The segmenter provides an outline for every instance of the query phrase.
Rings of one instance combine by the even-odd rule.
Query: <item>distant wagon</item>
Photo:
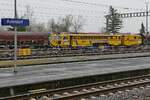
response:
[[[19,48],[24,47],[36,48],[43,47],[48,45],[48,33],[34,32],[18,32],[17,37],[17,43]],[[13,48],[14,46],[14,32],[0,32],[0,45],[6,48]]]

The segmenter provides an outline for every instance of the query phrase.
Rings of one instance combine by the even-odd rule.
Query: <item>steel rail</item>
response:
[[[18,59],[32,59],[45,58],[60,57],[65,57],[80,56],[86,56],[99,55],[103,55],[114,54],[118,54],[133,53],[148,52],[150,52],[149,48],[148,50],[143,50],[135,51],[137,50],[129,51],[111,51],[97,52],[82,53],[68,53],[62,54],[64,53],[56,54],[48,54],[44,55],[40,54],[42,55],[38,55],[32,56],[34,55],[22,57],[18,57]],[[14,59],[10,56],[8,57],[4,57],[0,58],[0,60],[9,60]]]
[[[145,86],[150,84],[150,81],[146,82],[145,82],[130,84],[124,85],[122,86],[114,87],[106,89],[101,89],[93,91],[85,92],[77,94],[70,95],[66,96],[62,96],[57,98],[52,99],[55,100],[74,100],[72,99],[78,100],[79,99],[80,100],[82,98],[87,98],[91,96],[103,94],[107,94],[116,92],[121,90],[122,91],[128,89],[132,89],[136,87],[137,88],[141,86]]]
[[[86,97],[90,95],[93,95],[99,93],[104,93],[112,91],[114,91],[122,89],[129,87],[137,86],[142,85],[144,85],[150,83],[150,75],[142,75],[144,76],[133,77],[121,79],[108,81],[102,82],[92,83],[81,85],[68,87],[64,88],[49,90],[41,91],[30,93],[29,93],[18,95],[7,97],[0,98],[0,100],[27,100],[31,98],[39,98],[43,96],[46,96],[51,97],[55,94],[59,94],[60,96],[54,98],[51,100],[67,100],[71,98],[75,98],[78,97],[78,98],[82,97]],[[103,88],[93,91],[86,92],[82,92],[75,94],[70,94],[66,96],[62,95],[62,94],[66,92],[68,93],[72,93],[74,91],[82,91],[84,89],[88,89],[86,90],[93,88],[99,87],[102,86]],[[106,88],[104,88],[110,85],[114,85],[112,84],[118,84],[118,86],[119,87]],[[142,82],[139,80],[145,80],[147,81]],[[122,84],[120,83],[124,83],[125,84],[120,86],[119,84]],[[130,83],[128,82],[133,83],[135,84],[129,84]],[[135,81],[138,83],[134,83]],[[146,80],[147,79],[149,80]]]

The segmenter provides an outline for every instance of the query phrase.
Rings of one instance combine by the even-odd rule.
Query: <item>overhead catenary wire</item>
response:
[[[108,12],[106,11],[102,11],[104,12],[96,10],[94,11],[95,10],[79,9],[77,8],[73,9],[75,8],[70,8],[69,6],[69,8],[65,6],[64,8],[60,7],[62,8],[57,7],[55,8],[51,8],[47,6],[43,6],[45,7],[41,7],[41,9],[41,10],[38,11],[43,11],[39,13],[45,13],[46,15],[46,12],[43,12],[49,9],[53,9],[57,11],[56,12],[58,11],[60,13],[59,11],[64,12],[67,10],[68,12],[72,12],[76,13],[73,11],[79,10],[80,13],[81,11],[83,16],[85,14],[88,15],[92,13],[94,17],[94,14],[105,14]],[[81,1],[69,0],[62,0],[60,1],[64,1],[76,3],[87,5],[99,6],[103,7],[107,7],[110,5],[104,4],[90,3]],[[126,9],[128,8],[123,7],[119,7],[122,8]],[[40,9],[40,8],[40,7],[35,7],[39,9]],[[18,3],[18,5],[22,7],[22,5],[19,5]],[[56,14],[56,16],[60,15],[58,14]],[[66,15],[64,14],[59,14],[61,15]],[[11,3],[8,4],[11,5]],[[7,11],[6,8],[5,11]],[[116,7],[115,5],[114,7]],[[133,7],[132,9],[134,9]],[[48,12],[47,14],[49,14]]]
[[[107,7],[107,8],[111,6],[113,6],[115,8],[119,8],[129,10],[136,10],[143,11],[144,9],[135,8],[127,7],[118,6],[105,4],[93,3],[85,2],[81,1],[69,0],[60,0],[63,1],[69,2],[82,4],[87,5],[96,6],[103,7]]]
[[[45,5],[44,7],[41,7],[33,5],[32,7],[35,13],[34,15],[37,15],[34,17],[38,18],[38,16],[43,17],[41,16],[45,16],[45,18],[48,17],[57,16],[55,17],[59,16],[70,15],[76,16],[81,15],[85,17],[94,18],[99,18],[104,17],[104,13],[106,16],[107,12],[108,11],[100,11],[96,9],[97,10],[92,9],[92,10],[85,9],[79,8],[81,9],[77,8],[73,8],[66,6],[65,5],[62,9],[62,5],[61,7],[53,7],[49,6],[51,7]],[[107,7],[110,5],[104,4],[99,4],[80,1],[70,0],[62,0],[60,1],[65,1],[74,3],[78,3],[84,5],[82,4],[87,5],[97,6],[100,7],[98,6],[103,7]],[[6,13],[7,15],[11,13],[12,9],[8,8],[5,8],[1,9],[1,11],[2,15]],[[18,3],[19,9],[23,9],[18,11],[21,16],[24,15],[25,11],[23,7],[23,5],[19,4]],[[8,2],[10,3],[7,4],[7,2],[4,2],[6,3],[2,3],[6,6],[6,5],[9,6],[13,3]],[[39,9],[37,12],[36,9]],[[78,12],[78,13],[76,12],[77,10]],[[125,7],[120,7],[123,8]],[[50,11],[47,10],[52,10]],[[54,9],[54,13],[53,11]],[[61,13],[62,12],[64,13]]]
[[[36,18],[40,20],[43,19],[47,19],[45,18],[50,19],[48,18],[53,17],[57,16],[56,17],[68,15],[78,16],[80,15],[86,18],[100,18],[104,17],[99,15],[100,13],[103,14],[107,12],[101,11],[96,10],[98,11],[91,10],[79,9],[77,10],[81,13],[75,13],[73,12],[78,9],[71,8],[73,9],[68,8],[70,9],[66,12],[65,13],[65,8],[52,8],[45,6],[47,7],[41,7],[41,8],[37,6],[35,7],[40,9],[38,10],[34,9],[35,8],[33,5],[32,9],[33,7],[34,13],[34,15],[37,15],[33,17]],[[6,8],[0,10],[0,11],[3,16],[3,17],[7,17],[12,11],[12,9],[4,9]],[[19,5],[19,9],[18,12],[20,15],[20,16],[24,15],[25,11],[25,9],[22,9],[22,5]],[[46,10],[50,10],[48,9],[53,9],[56,11],[51,11],[45,12]],[[60,13],[60,11],[62,12],[64,13]],[[8,6],[11,4],[6,5]],[[70,12],[72,13],[67,13]]]

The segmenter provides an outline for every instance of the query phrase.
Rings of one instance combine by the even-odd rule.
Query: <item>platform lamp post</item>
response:
[[[14,73],[17,73],[17,68],[16,70],[17,66],[17,27],[15,25],[14,30],[15,28],[14,39]],[[17,0],[14,0],[14,18],[17,19]]]

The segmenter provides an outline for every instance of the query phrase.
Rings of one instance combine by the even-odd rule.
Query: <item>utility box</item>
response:
[[[30,56],[31,54],[31,49],[29,48],[19,48],[18,52],[18,56]]]

